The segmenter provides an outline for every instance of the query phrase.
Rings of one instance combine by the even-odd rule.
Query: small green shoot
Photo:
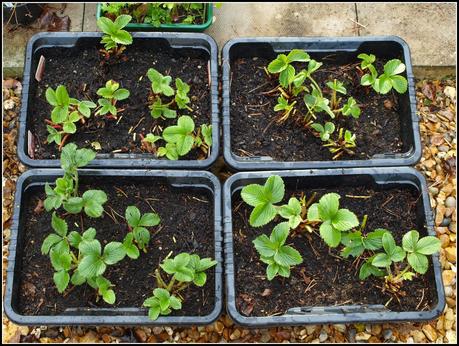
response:
[[[96,94],[103,97],[97,101],[100,107],[96,114],[104,115],[108,113],[110,114],[112,118],[117,119],[118,110],[116,106],[117,101],[120,101],[126,99],[130,96],[130,92],[126,89],[120,88],[120,84],[112,80],[106,81],[105,87],[99,88]]]
[[[138,257],[138,251],[132,250],[132,240],[135,240],[138,246],[138,249],[142,250],[146,253],[146,248],[150,240],[150,231],[145,227],[152,227],[158,225],[160,222],[160,217],[155,213],[146,213],[141,216],[140,210],[135,206],[128,206],[125,212],[125,218],[131,231],[133,235],[133,239],[128,238],[126,242],[125,247],[129,248],[128,256],[134,259]],[[134,256],[129,256],[130,253]]]
[[[125,45],[129,45],[133,42],[131,34],[125,30],[121,30],[131,21],[132,17],[128,15],[119,15],[114,22],[108,18],[102,17],[97,20],[97,25],[101,30],[104,34],[102,37],[101,43],[104,44],[105,51],[109,54],[114,53],[118,55],[125,49]],[[121,46],[117,47],[119,43]]]

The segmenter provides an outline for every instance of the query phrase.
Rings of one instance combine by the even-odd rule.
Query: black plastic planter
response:
[[[416,101],[410,54],[408,44],[400,38],[395,36],[383,36],[381,37],[349,37],[337,38],[315,37],[275,37],[239,38],[228,41],[222,49],[223,111],[223,152],[225,160],[235,171],[331,168],[347,168],[385,166],[410,166],[418,162],[422,154],[418,120],[416,113]],[[406,66],[406,77],[408,81],[408,91],[399,97],[399,108],[401,131],[400,135],[403,145],[401,153],[377,154],[367,160],[347,160],[341,159],[333,161],[277,161],[267,156],[258,156],[244,157],[236,154],[231,145],[231,115],[230,106],[233,102],[230,97],[233,74],[231,67],[234,60],[240,58],[250,59],[260,57],[270,59],[274,59],[277,54],[289,51],[293,49],[304,49],[310,54],[312,58],[320,60],[328,55],[339,54],[345,59],[350,55],[356,56],[361,53],[374,54],[378,57],[390,59],[399,58]]]
[[[202,160],[178,160],[172,161],[165,159],[154,159],[151,154],[108,153],[97,155],[95,160],[90,163],[89,168],[144,168],[167,169],[207,169],[217,160],[219,147],[219,121],[217,60],[218,54],[216,43],[209,35],[197,33],[155,33],[137,32],[132,34],[134,42],[138,42],[146,46],[151,46],[153,51],[156,47],[169,47],[174,51],[186,51],[193,50],[207,56],[210,63],[210,102],[212,133],[212,146],[210,156]],[[28,152],[28,122],[33,116],[30,111],[30,103],[37,84],[35,76],[40,56],[40,50],[46,48],[62,47],[69,48],[84,46],[85,47],[99,47],[102,33],[94,32],[76,32],[72,33],[64,32],[48,32],[34,35],[28,43],[26,51],[21,112],[19,122],[18,156],[21,162],[33,168],[60,168],[59,160],[53,159],[32,159]],[[72,136],[78,136],[77,132]]]
[[[284,180],[286,185],[297,188],[296,186],[331,189],[338,186],[361,186],[378,185],[382,187],[395,188],[405,186],[414,187],[421,196],[417,203],[416,218],[423,222],[429,235],[435,235],[433,224],[433,216],[430,206],[426,182],[423,176],[413,168],[399,167],[377,169],[365,168],[314,170],[277,171],[257,172],[244,172],[235,174],[228,179],[223,187],[224,205],[224,240],[227,311],[234,321],[244,326],[262,328],[274,326],[314,324],[371,322],[375,323],[392,322],[433,320],[443,311],[445,304],[445,296],[441,273],[441,268],[438,255],[432,256],[433,275],[435,279],[435,290],[433,294],[436,305],[430,311],[392,311],[381,305],[349,305],[327,306],[309,306],[289,308],[284,315],[269,317],[244,316],[237,308],[236,273],[236,262],[233,232],[232,201],[244,186],[255,183],[261,184],[270,176],[274,174],[281,176]],[[263,288],[259,288],[259,292],[254,294],[261,294]]]
[[[177,188],[192,188],[207,192],[213,200],[208,206],[215,217],[209,222],[214,228],[213,232],[214,240],[214,257],[218,263],[214,270],[215,275],[214,286],[215,295],[213,308],[209,314],[201,316],[162,316],[153,321],[148,318],[146,309],[141,307],[115,308],[70,308],[58,315],[28,315],[20,314],[18,310],[19,281],[19,273],[21,273],[25,232],[24,225],[24,206],[26,202],[23,197],[26,190],[35,186],[43,187],[46,182],[54,182],[57,177],[62,176],[62,171],[54,169],[37,169],[27,171],[18,179],[15,199],[13,220],[9,250],[6,290],[4,300],[5,313],[12,322],[22,325],[203,325],[213,323],[219,316],[222,309],[223,299],[222,284],[223,268],[222,264],[221,201],[221,188],[219,180],[209,172],[203,171],[191,171],[161,170],[152,171],[142,170],[121,171],[117,170],[80,170],[81,181],[89,183],[100,177],[114,181],[127,177],[133,181],[151,182],[160,181]],[[142,255],[138,260],[142,266]]]

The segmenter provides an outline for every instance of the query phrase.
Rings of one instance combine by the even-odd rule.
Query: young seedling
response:
[[[182,81],[180,78],[176,78],[175,82],[176,86],[176,88],[175,101],[179,109],[187,109],[191,112],[194,110],[186,104],[190,103],[190,99],[188,96],[188,94],[190,90],[190,86]]]
[[[361,231],[349,232],[342,234],[341,242],[344,246],[341,252],[341,256],[345,258],[350,256],[357,257],[361,256],[365,250],[374,251],[378,250],[382,248],[382,236],[388,231],[385,229],[376,229],[372,232],[370,232],[363,236]]]
[[[361,86],[372,86],[375,91],[381,94],[387,94],[393,87],[398,93],[402,94],[406,92],[407,88],[407,82],[406,78],[399,75],[404,72],[406,67],[399,59],[393,59],[387,62],[384,66],[384,73],[379,76],[375,68],[372,64],[375,60],[374,55],[359,54],[358,58],[362,59],[361,66],[362,70],[367,69],[371,72],[362,76],[361,81]]]
[[[264,234],[256,238],[253,243],[260,256],[260,260],[264,263],[268,264],[266,271],[267,278],[270,282],[275,276],[279,275],[283,277],[290,277],[291,267],[302,263],[302,258],[299,252],[291,246],[284,245],[289,233],[290,227],[288,222],[282,222],[274,228],[269,238]]]
[[[310,114],[313,118],[317,118],[316,117],[315,113],[323,112],[323,111],[330,115],[333,120],[335,116],[329,105],[329,100],[322,96],[321,90],[312,85],[312,90],[311,94],[305,94],[304,99],[305,105],[307,106],[308,110],[306,117]]]
[[[132,237],[127,237],[123,243],[128,251],[128,256],[134,259],[138,258],[139,254],[139,250],[146,252],[146,248],[150,240],[150,231],[145,227],[152,227],[157,225],[161,222],[159,216],[155,213],[146,213],[143,215],[141,215],[140,210],[135,206],[128,206],[125,213],[125,217],[128,224],[129,228],[132,233]],[[133,244],[133,240],[137,243],[137,247]]]
[[[158,288],[154,290],[162,293],[164,302],[163,307],[158,311],[157,303],[160,297],[154,292],[154,297],[148,298],[144,305],[154,309],[154,311],[150,310],[149,317],[154,320],[160,315],[164,315],[169,313],[166,306],[166,298],[175,300],[175,294],[183,290],[192,283],[200,288],[205,285],[207,278],[205,271],[217,264],[218,263],[210,258],[204,258],[202,259],[196,254],[191,255],[187,253],[180,253],[172,259],[168,258],[164,260],[160,267],[168,274],[173,276],[168,283],[165,282],[160,273],[159,268],[155,270],[155,274]],[[180,309],[179,305],[177,304],[177,309]],[[152,299],[156,296],[156,300]],[[165,292],[169,293],[166,296]]]
[[[341,94],[346,95],[347,91],[345,87],[344,88],[344,84],[336,79],[334,79],[333,82],[327,82],[326,84],[332,91],[332,97],[330,107],[331,105],[332,110],[334,110],[338,109],[339,104],[340,100],[337,96],[337,92]]]
[[[117,119],[117,115],[120,110],[116,106],[117,101],[120,101],[126,99],[130,96],[130,92],[126,89],[120,88],[120,84],[112,80],[106,81],[105,87],[99,88],[96,94],[103,97],[97,101],[100,107],[96,114],[104,115],[108,113],[110,114],[109,118]]]
[[[120,242],[112,242],[105,245],[103,253],[101,251],[101,246],[99,241],[95,239],[96,231],[94,228],[90,228],[81,235],[77,232],[73,231],[68,234],[68,226],[65,220],[60,218],[53,211],[51,225],[55,233],[49,234],[42,243],[41,250],[42,254],[50,256],[51,263],[55,271],[53,279],[59,293],[63,293],[71,282],[74,285],[80,285],[86,282],[92,287],[97,289],[97,293],[108,303],[112,305],[115,301],[115,293],[110,288],[112,285],[108,280],[102,277],[107,265],[112,265],[124,259],[125,253]],[[77,256],[71,249],[72,247],[78,250]],[[70,271],[74,271],[71,276]]]
[[[276,59],[271,62],[268,66],[269,73],[274,74],[279,74],[279,84],[284,88],[288,88],[291,92],[291,87],[294,80],[296,74],[295,69],[290,63],[297,62],[306,62],[310,61],[310,56],[304,50],[294,49],[288,53],[288,55],[283,54],[279,54]]]
[[[78,188],[79,182],[78,169],[87,165],[95,158],[96,153],[89,149],[78,149],[74,143],[69,143],[63,148],[60,161],[61,167],[64,171],[64,177],[56,179],[56,186],[53,190],[47,182],[45,185],[45,190],[47,197],[44,202],[44,206],[47,211],[60,208],[62,205],[65,210],[71,213],[78,213],[84,210],[87,215],[91,217],[100,217],[103,212],[103,204],[108,200],[105,192],[98,190],[91,190],[85,191],[81,197],[78,196]]]
[[[352,155],[355,153],[351,149],[356,147],[355,138],[356,138],[355,134],[352,134],[349,130],[345,130],[341,127],[339,130],[338,138],[336,141],[329,139],[328,143],[322,146],[328,147],[331,153],[336,154],[331,158],[334,160],[338,158],[345,153]]]
[[[348,231],[358,226],[359,224],[357,217],[354,213],[347,209],[339,209],[339,203],[340,195],[333,193],[328,193],[321,197],[318,203],[314,203],[309,207],[307,215],[307,220],[314,222],[314,221],[321,222],[320,229],[320,235],[325,242],[331,247],[336,247],[341,243],[342,233]]]
[[[163,75],[159,72],[153,68],[149,68],[147,72],[147,75],[150,80],[152,84],[151,85],[153,92],[158,95],[162,94],[165,96],[173,96],[175,92],[174,91],[170,84],[172,80],[172,77]]]
[[[69,134],[74,134],[77,130],[75,123],[79,121],[83,123],[85,122],[85,118],[89,118],[91,115],[91,109],[97,107],[92,101],[80,101],[70,97],[65,86],[60,85],[54,90],[48,87],[45,94],[47,102],[54,107],[51,113],[51,121],[46,120],[48,133],[47,142],[50,144],[54,142],[59,145],[59,150],[61,150]]]
[[[291,112],[294,111],[294,107],[297,102],[298,101],[293,101],[293,102],[289,104],[288,99],[285,99],[283,95],[282,95],[278,97],[278,103],[274,106],[274,111],[278,112],[279,111],[283,111],[280,118],[276,121],[279,123],[283,122],[287,120]]]
[[[326,122],[324,126],[320,125],[322,124],[316,123],[312,124],[311,127],[318,132],[322,141],[326,142],[330,139],[330,135],[334,132],[335,128],[335,126],[334,124],[330,122]]]
[[[131,21],[132,17],[128,15],[119,15],[114,22],[108,18],[102,17],[97,20],[97,26],[101,29],[104,34],[102,37],[101,43],[104,44],[105,49],[104,53],[108,56],[113,53],[117,56],[122,53],[125,48],[125,45],[129,45],[132,44],[132,37],[130,33],[122,29]],[[117,47],[119,43],[121,46]]]
[[[249,222],[252,227],[259,227],[265,225],[274,219],[278,212],[278,208],[274,204],[279,202],[283,199],[285,190],[284,183],[281,177],[276,175],[273,175],[268,178],[264,185],[255,184],[251,184],[244,187],[241,192],[241,196],[244,202],[253,207],[254,207],[250,215]]]
[[[168,315],[171,313],[172,309],[176,310],[180,310],[182,307],[182,301],[178,298],[172,294],[172,296],[166,289],[160,288],[156,288],[153,292],[153,296],[149,297],[144,301],[143,306],[148,307],[148,315],[151,320],[155,320],[161,315]]]
[[[162,138],[167,142],[165,147],[159,147],[158,152],[159,157],[165,156],[171,160],[176,160],[181,156],[188,154],[194,147],[199,147],[205,153],[209,153],[209,150],[212,145],[212,126],[203,124],[195,134],[195,125],[193,119],[189,116],[184,115],[178,118],[177,125],[170,126],[164,129],[162,133]]]
[[[344,116],[352,116],[352,117],[357,119],[360,117],[361,111],[356,101],[353,97],[350,97],[340,110]]]
[[[302,218],[302,205],[300,201],[295,197],[291,197],[287,205],[282,205],[278,210],[279,215],[283,218],[288,219],[288,224],[291,229],[295,229],[304,221]]]
[[[163,104],[161,98],[157,96],[154,102],[150,107],[150,112],[151,116],[155,119],[162,118],[176,118],[177,114],[178,113],[174,110],[169,108],[169,106],[174,102],[172,101],[166,104]]]

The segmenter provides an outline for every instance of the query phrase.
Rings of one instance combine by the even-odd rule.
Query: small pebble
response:
[[[326,331],[324,330],[323,329],[320,333],[319,337],[319,341],[322,342],[326,341],[328,339],[328,335]]]
[[[440,226],[445,227],[449,225],[451,221],[451,219],[449,218],[444,218],[440,225]]]
[[[436,187],[430,187],[429,190],[432,195],[435,196],[439,193],[439,189]]]
[[[447,152],[449,151],[449,147],[445,145],[440,146],[438,147],[439,151],[443,152]]]
[[[392,338],[393,333],[391,329],[386,329],[384,330],[383,331],[382,335],[384,339],[384,340],[388,340]]]
[[[450,196],[446,199],[445,203],[446,207],[451,208],[457,207],[456,206],[456,199],[454,197]]]

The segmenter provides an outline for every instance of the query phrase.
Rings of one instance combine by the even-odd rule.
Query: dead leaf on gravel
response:
[[[434,101],[435,101],[435,88],[431,83],[427,83],[422,86],[422,92],[429,100]]]

